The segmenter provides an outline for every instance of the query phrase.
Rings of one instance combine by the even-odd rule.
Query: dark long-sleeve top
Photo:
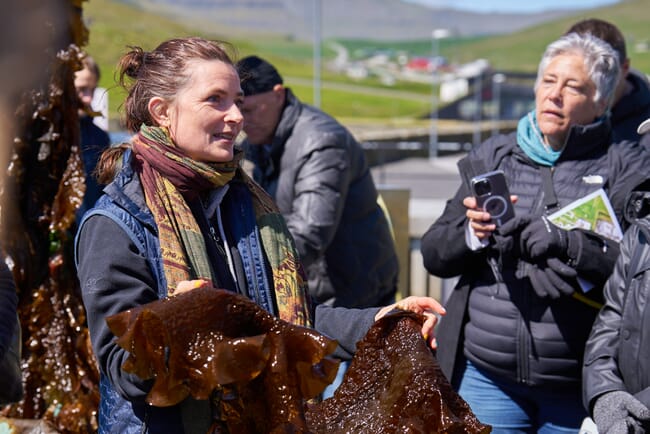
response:
[[[375,321],[375,316],[381,308],[369,308],[359,309],[339,307],[331,307],[327,305],[319,305],[316,307],[315,322],[315,329],[321,333],[327,336],[337,340],[339,345],[333,355],[342,360],[350,360],[356,351],[356,345],[365,335]]]
[[[81,155],[84,167],[86,190],[84,194],[83,202],[77,212],[78,221],[83,215],[87,211],[91,208],[102,194],[102,188],[97,181],[94,172],[101,154],[104,150],[110,146],[110,138],[108,134],[94,123],[92,117],[86,116],[80,117],[81,151]]]

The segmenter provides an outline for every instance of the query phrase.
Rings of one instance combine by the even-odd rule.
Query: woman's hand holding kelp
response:
[[[374,318],[378,320],[392,311],[396,309],[410,311],[424,315],[426,319],[423,323],[421,333],[432,349],[438,348],[433,331],[438,319],[438,315],[445,315],[447,310],[436,300],[430,297],[416,296],[409,296],[398,302],[387,306],[381,309]]]

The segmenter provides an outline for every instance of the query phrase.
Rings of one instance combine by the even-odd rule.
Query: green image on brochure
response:
[[[623,234],[618,221],[605,191],[602,188],[590,194],[573,202],[552,214],[548,216],[549,220],[558,226],[564,229],[571,229],[578,228],[592,231],[609,239],[619,242],[623,239]]]
[[[605,191],[602,188],[590,194],[569,204],[558,211],[548,216],[549,220],[558,226],[564,229],[571,229],[578,228],[592,231],[602,236],[620,243],[624,235]],[[578,276],[578,281],[584,294],[595,286],[587,280]]]

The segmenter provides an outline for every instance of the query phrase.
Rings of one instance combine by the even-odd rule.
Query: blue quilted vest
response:
[[[97,202],[94,208],[85,214],[79,226],[80,228],[88,218],[94,215],[102,215],[110,218],[120,226],[131,239],[148,262],[159,288],[158,298],[166,297],[166,281],[161,260],[155,222],[151,214],[143,211],[129,198],[125,188],[128,184],[139,183],[129,163],[131,154],[129,150],[124,156],[124,166],[113,182],[103,191],[107,192]],[[99,425],[98,434],[175,433],[184,432],[180,410],[178,406],[167,408],[154,407],[143,403],[134,403],[119,395],[104,374],[100,372],[100,402],[98,418]],[[77,263],[77,253],[75,247],[75,263]]]

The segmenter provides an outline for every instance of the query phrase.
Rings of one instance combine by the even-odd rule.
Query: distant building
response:
[[[350,78],[357,80],[366,79],[369,75],[368,69],[364,65],[360,63],[353,63],[346,68],[346,75]]]
[[[457,119],[471,121],[475,120],[479,103],[480,107],[481,119],[487,120],[496,117],[497,104],[498,100],[498,118],[502,120],[517,120],[534,108],[534,92],[533,87],[536,74],[532,73],[500,72],[493,71],[482,75],[480,80],[476,77],[467,80],[468,94],[439,109],[438,114],[438,119]],[[492,76],[497,73],[505,75],[505,81],[496,89],[493,85]],[[481,85],[481,92],[480,99],[476,92],[476,86]],[[458,90],[463,87],[458,83],[454,83]],[[441,86],[441,102],[442,100],[442,92],[443,86]],[[495,96],[495,90],[499,92]],[[430,114],[425,117],[430,117]]]
[[[431,70],[430,59],[425,57],[412,57],[407,63],[405,67],[409,70],[413,71],[422,72],[430,72]]]
[[[448,65],[447,60],[444,56],[426,57],[421,56],[411,58],[407,63],[405,67],[407,69],[413,71],[425,73],[431,73],[440,69],[443,67]]]

